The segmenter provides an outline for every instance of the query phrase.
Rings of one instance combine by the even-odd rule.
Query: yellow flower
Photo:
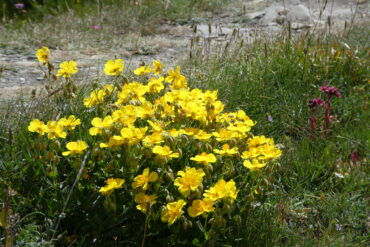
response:
[[[172,88],[175,89],[186,88],[187,86],[187,84],[185,76],[181,75],[180,70],[180,66],[178,66],[177,65],[176,70],[172,69],[169,70],[168,75],[165,79],[168,82],[172,83]]]
[[[90,97],[85,98],[84,101],[84,105],[89,108],[93,107],[94,106],[103,102],[104,102],[104,97],[106,94],[105,90],[101,90],[95,89],[90,93]]]
[[[191,157],[190,160],[192,160],[200,164],[207,165],[205,164],[214,163],[217,161],[215,155],[212,153],[208,154],[204,152],[201,153],[201,154],[194,157]]]
[[[137,209],[146,214],[147,208],[149,208],[156,203],[156,196],[154,195],[146,195],[143,193],[140,193],[136,194],[134,199],[136,203],[140,204],[136,206]]]
[[[176,178],[173,185],[177,186],[181,194],[185,196],[189,196],[191,191],[195,191],[202,182],[203,178],[205,175],[204,171],[202,169],[198,169],[186,167],[185,172],[184,171],[180,171],[176,174],[181,177]]]
[[[252,159],[252,162],[251,162],[248,160],[244,160],[243,165],[251,171],[255,171],[260,169],[266,166],[267,164],[268,163],[263,163],[261,162],[257,159]]]
[[[36,52],[36,56],[39,62],[45,64],[47,64],[49,62],[50,50],[49,51],[48,47],[43,46],[43,47],[37,50]]]
[[[78,72],[77,65],[77,63],[75,61],[71,60],[72,61],[67,61],[63,62],[59,65],[60,69],[59,68],[57,75],[55,76],[63,76],[65,78],[69,78],[74,74]]]
[[[190,136],[195,136],[193,135],[199,134],[197,133],[201,131],[202,130],[195,128],[191,127],[189,128],[182,129],[180,130],[181,134],[182,134]]]
[[[132,188],[135,189],[139,187],[140,187],[144,190],[147,190],[149,181],[150,182],[155,182],[158,178],[158,174],[155,172],[150,172],[149,168],[146,168],[141,175],[139,175],[134,178],[134,182],[132,184]]]
[[[151,70],[150,66],[142,66],[134,70],[134,74],[137,75],[145,75],[151,72]]]
[[[214,211],[214,202],[211,200],[206,198],[202,200],[197,200],[193,201],[192,205],[187,209],[189,215],[194,218],[198,216],[204,214],[202,213],[210,212]]]
[[[147,132],[147,127],[143,128],[137,128],[133,127],[129,126],[131,127],[121,129],[121,136],[120,138],[129,145],[133,145],[139,143],[145,136],[146,130]],[[117,138],[119,138],[118,136]]]
[[[236,183],[232,180],[231,180],[227,182],[225,180],[221,179],[215,184],[215,185],[208,190],[205,190],[205,192],[203,195],[204,197],[213,201],[216,201],[220,199],[228,199],[232,201],[234,201],[235,200],[237,196],[237,192],[235,184]]]
[[[263,157],[260,158],[263,159],[275,159],[280,157],[282,153],[282,151],[274,146],[275,145],[266,144],[262,146],[262,151]]]
[[[122,106],[119,110],[115,110],[112,114],[113,121],[121,123],[124,126],[129,126],[133,125],[137,118],[137,114],[136,109],[138,108],[132,105],[124,105],[126,106]]]
[[[235,137],[236,137],[235,133],[226,129],[221,129],[217,132],[214,132],[212,133],[215,138],[216,136],[216,140],[219,141],[226,141],[230,140]]]
[[[108,95],[110,95],[114,92],[116,91],[116,87],[115,87],[111,84],[107,84],[103,86],[103,88],[104,92]]]
[[[48,121],[46,127],[47,125],[47,129],[46,131],[48,134],[48,138],[50,139],[54,139],[59,137],[60,138],[66,138],[67,134],[64,130],[62,126],[56,121]]]
[[[161,217],[162,222],[168,222],[168,225],[172,225],[183,213],[182,209],[186,204],[187,203],[183,200],[181,199],[175,202],[169,203],[166,205],[166,209],[162,212]]]
[[[162,73],[164,65],[162,64],[160,60],[156,60],[152,62],[152,73],[156,75],[160,75],[158,74]]]
[[[102,133],[103,129],[108,128],[113,124],[113,120],[111,116],[107,116],[103,119],[102,119],[98,117],[93,118],[93,119],[91,122],[91,124],[95,127],[91,127],[89,130],[90,135],[94,136]]]
[[[104,69],[104,73],[107,75],[113,75],[118,76],[122,72],[124,67],[123,60],[121,59],[120,59],[113,60],[108,60],[105,64]]]
[[[141,106],[137,106],[135,115],[143,119],[150,117],[154,114],[153,107],[152,103],[148,101],[145,101]]]
[[[71,115],[67,118],[62,118],[58,121],[58,125],[59,124],[64,127],[70,130],[74,130],[76,126],[81,124],[81,120],[76,118],[74,115]]]
[[[198,131],[200,132],[196,132],[198,133],[194,135],[194,138],[199,140],[202,141],[206,141],[210,139],[213,135],[206,132],[202,130]]]
[[[31,132],[35,132],[41,135],[44,135],[47,131],[47,127],[44,123],[44,122],[37,119],[33,119],[30,123],[28,127],[28,130]]]
[[[164,78],[162,77],[158,78],[159,79],[155,78],[151,78],[148,83],[148,89],[150,93],[158,93],[162,91],[163,88],[164,90],[164,83],[163,85]]]
[[[164,142],[163,137],[163,133],[158,131],[156,131],[151,134],[152,135],[146,136],[143,140],[144,144],[148,146],[152,145],[153,144],[159,144],[163,142]]]
[[[78,140],[77,142],[69,142],[66,144],[66,148],[70,151],[66,151],[61,154],[64,156],[65,156],[77,154],[81,154],[87,149],[87,145],[85,141]]]
[[[117,189],[121,188],[125,181],[124,179],[120,179],[110,178],[106,180],[106,186],[100,188],[99,192],[103,194],[102,195],[106,196],[111,194],[115,189]]]
[[[156,145],[158,146],[153,147],[152,152],[160,157],[165,158],[177,158],[179,157],[179,153],[175,153],[167,146],[163,146]]]
[[[121,136],[111,136],[109,139],[108,143],[100,143],[100,148],[111,148],[116,147],[123,144],[124,141]]]
[[[124,85],[121,91],[118,92],[117,96],[118,100],[114,103],[117,105],[125,103],[128,101],[140,101],[140,103],[144,103],[146,100],[144,96],[148,91],[148,87],[147,86],[140,83],[134,81],[134,82],[129,83]]]
[[[253,137],[248,139],[247,144],[248,142],[248,147],[254,147],[264,144],[274,144],[273,139],[269,138],[267,138],[264,136],[255,136]]]
[[[214,153],[218,154],[222,156],[231,156],[235,154],[238,154],[238,148],[236,147],[230,149],[230,148],[229,144],[224,144],[223,146],[222,144],[221,150],[217,149],[213,149]]]
[[[175,138],[176,138],[180,135],[182,134],[181,131],[178,130],[173,128],[173,129],[168,130],[167,134],[172,137]]]

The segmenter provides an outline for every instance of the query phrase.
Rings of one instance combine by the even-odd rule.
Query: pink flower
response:
[[[99,25],[93,25],[92,28],[96,30],[102,29],[101,28],[101,26]]]
[[[24,8],[24,4],[22,3],[18,3],[14,4],[15,8],[19,9],[23,9]]]
[[[324,101],[320,98],[316,98],[314,99],[310,99],[308,103],[308,107],[312,109],[313,108],[317,107],[318,106],[322,106],[324,105]]]
[[[354,163],[360,160],[359,156],[359,152],[360,151],[356,150],[352,153],[351,157],[352,155],[352,159]]]
[[[339,98],[340,96],[341,98],[341,93],[340,93],[338,88],[334,87],[330,87],[329,85],[325,85],[320,87],[320,91],[321,91],[327,94],[329,96],[327,97],[335,96]]]

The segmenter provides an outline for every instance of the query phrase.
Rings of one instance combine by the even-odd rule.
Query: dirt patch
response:
[[[272,35],[278,33],[289,24],[297,32],[327,25],[329,19],[332,26],[342,27],[356,20],[369,20],[369,1],[363,0],[329,0],[325,6],[325,1],[295,0],[255,0],[253,1],[243,1],[233,6],[226,12],[213,17],[202,23],[180,25],[170,24],[160,24],[158,35],[142,36],[134,33],[126,35],[126,39],[135,40],[128,45],[122,44],[122,47],[111,49],[103,49],[104,45],[95,47],[88,47],[76,50],[63,50],[51,47],[52,61],[56,65],[65,60],[76,60],[79,68],[79,77],[87,79],[103,75],[102,68],[106,60],[116,58],[123,58],[127,68],[134,68],[140,64],[154,60],[159,59],[170,66],[174,65],[187,58],[189,53],[190,41],[196,37],[200,40],[214,40],[218,42],[226,42],[237,29],[239,36],[248,42],[252,42],[257,37],[261,35]],[[21,94],[29,94],[32,89],[42,87],[47,81],[43,78],[43,74],[37,61],[33,51],[29,50],[19,52],[11,50],[8,45],[0,49],[0,99]]]

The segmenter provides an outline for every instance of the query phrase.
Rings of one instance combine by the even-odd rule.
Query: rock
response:
[[[271,25],[272,23],[276,23],[276,20],[279,16],[279,12],[281,12],[285,10],[286,9],[282,6],[277,5],[273,5],[265,9],[265,14],[263,18],[261,19],[260,24],[265,25]]]
[[[251,13],[247,15],[248,19],[252,20],[255,19],[260,19],[264,17],[266,13],[263,11],[259,12],[257,12]]]
[[[354,2],[360,4],[364,4],[368,2],[368,0],[354,0]]]
[[[308,29],[312,27],[312,24],[295,23],[294,23],[291,23],[291,28],[294,30]]]
[[[288,13],[287,16],[287,20],[293,22],[303,22],[308,23],[312,22],[312,18],[310,13],[307,7],[301,4],[299,4],[297,5],[292,7]]]

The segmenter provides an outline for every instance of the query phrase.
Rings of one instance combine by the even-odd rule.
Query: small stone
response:
[[[276,16],[275,22],[281,25],[285,23],[286,19],[286,17],[281,15],[280,14],[277,18]]]

